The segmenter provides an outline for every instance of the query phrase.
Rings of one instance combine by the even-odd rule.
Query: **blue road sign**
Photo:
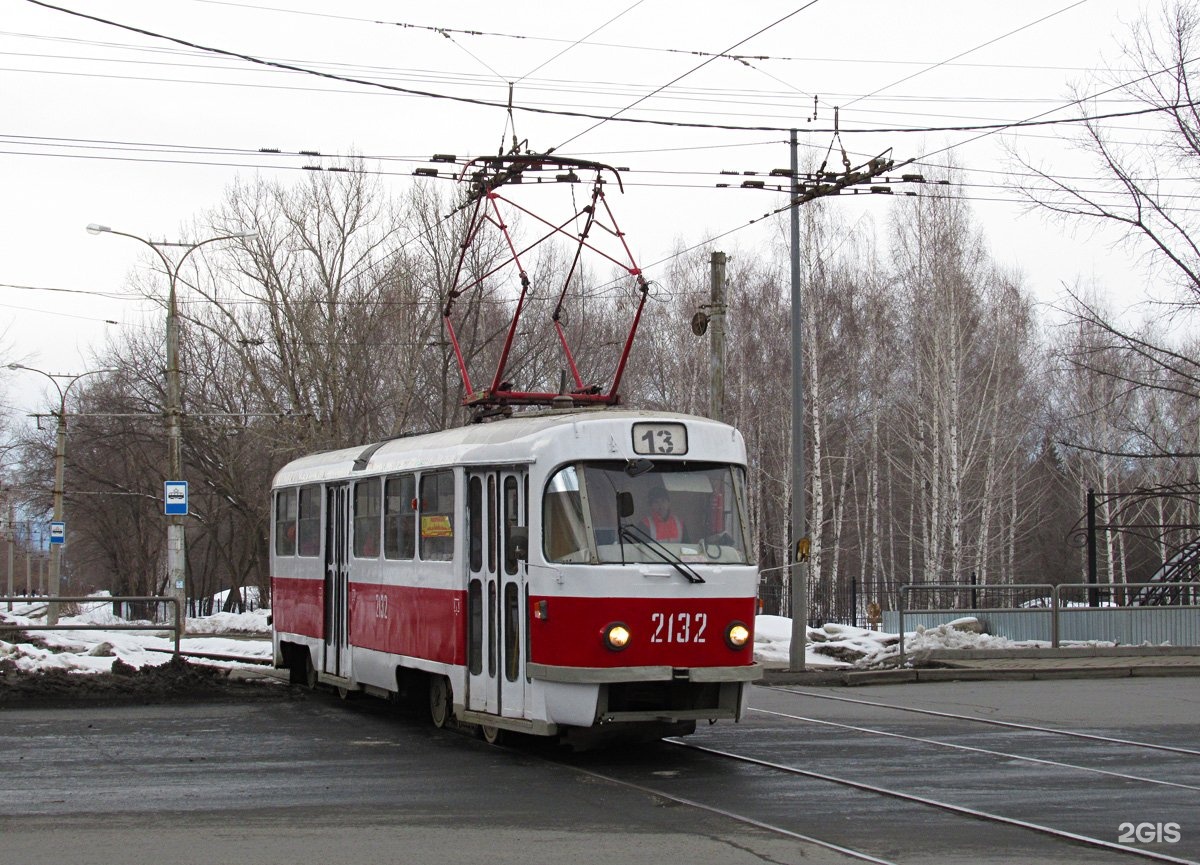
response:
[[[65,522],[55,521],[50,523],[50,535],[49,540],[51,544],[65,544]]]
[[[188,515],[188,481],[164,481],[164,514],[169,515]]]

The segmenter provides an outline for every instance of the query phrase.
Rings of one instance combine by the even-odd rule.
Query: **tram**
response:
[[[452,722],[474,725],[493,743],[505,730],[570,739],[604,730],[654,736],[687,734],[702,720],[740,719],[760,667],[752,660],[757,581],[746,518],[744,441],[735,428],[700,417],[609,408],[550,409],[440,432],[303,457],[283,467],[274,478],[271,541],[274,664],[289,670],[292,682],[333,685],[344,697],[357,690],[380,697],[420,696],[437,727]]]

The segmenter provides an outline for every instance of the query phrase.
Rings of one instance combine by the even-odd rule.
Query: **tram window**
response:
[[[299,488],[298,529],[297,527],[298,550],[299,556],[314,557],[320,554],[321,490],[317,484]]]
[[[580,492],[578,474],[574,465],[568,465],[555,474],[547,485],[543,496],[542,513],[544,552],[548,561],[585,561],[587,557],[588,543],[585,535],[583,507]]]
[[[497,562],[497,522],[496,518],[497,508],[497,496],[496,477],[493,473],[488,478],[487,523],[489,527],[488,554],[488,573],[495,573]]]
[[[482,480],[477,476],[471,476],[469,483],[469,511],[468,515],[469,529],[469,547],[470,569],[473,573],[481,570],[483,561],[483,503]]]
[[[377,558],[379,554],[380,514],[380,480],[376,478],[366,481],[361,481],[355,484],[354,502],[354,555],[359,558]]]
[[[520,645],[519,598],[518,587],[515,582],[508,582],[504,588],[504,615],[505,653],[505,675],[507,680],[511,682],[517,681],[520,664]]]
[[[518,485],[515,477],[509,476],[504,479],[504,515],[505,525],[504,529],[505,545],[505,572],[510,575],[517,574],[517,557],[510,548],[512,529],[519,525],[520,517],[518,490]]]
[[[387,559],[415,559],[415,516],[414,503],[416,499],[415,475],[406,474],[387,479],[385,486],[384,517],[384,554]]]
[[[482,642],[483,620],[482,587],[481,579],[474,579],[469,582],[468,599],[469,633],[468,660],[471,675],[478,675],[482,673]]]
[[[420,559],[428,561],[449,561],[453,559],[454,534],[454,474],[449,471],[422,474],[420,481]]]
[[[296,524],[297,490],[292,489],[279,491],[276,496],[275,527],[275,553],[279,556],[290,556],[295,554],[296,546]]]
[[[497,598],[496,583],[495,579],[489,579],[488,584],[488,677],[495,678],[497,669],[496,647],[497,641]]]

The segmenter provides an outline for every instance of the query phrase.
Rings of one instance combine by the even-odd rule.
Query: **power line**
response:
[[[604,29],[642,4],[645,0],[636,0],[636,2],[571,44],[518,79],[515,84],[520,83],[581,44],[588,38]]]
[[[718,57],[728,53],[816,4],[820,0],[810,0],[805,5],[791,12],[743,39],[731,46],[719,55],[713,55],[691,69],[672,80],[650,92],[614,114],[602,119],[598,122],[572,137],[555,148],[551,148],[547,153],[552,153],[592,131],[610,120],[618,119],[620,115],[678,82],[684,78],[689,76],[710,63]]]
[[[1078,0],[1059,10],[978,45],[951,57],[946,60],[913,73],[854,100],[842,108],[847,107],[921,75],[948,63],[986,47],[1036,25],[1085,3],[1088,0]]]
[[[420,25],[411,23],[307,11],[222,0],[191,0],[199,3],[274,12],[292,15],[317,17],[425,31],[438,35],[455,34],[476,37],[485,37],[524,41],[536,41],[626,50],[731,59],[735,61],[752,60],[759,61],[845,63],[860,66],[864,64],[907,65],[928,66],[931,61],[909,60],[896,60],[874,57],[838,57],[731,54],[727,52],[718,53],[695,49],[632,45],[623,43],[593,42],[554,37],[453,28],[435,25]],[[957,63],[945,61],[939,64],[968,68],[1037,70],[1077,72],[1093,71],[1091,67],[1062,66],[1049,64]]]
[[[433,92],[331,73],[203,45],[50,4],[41,0],[24,0],[29,3],[77,17],[219,55],[240,59],[253,64],[414,96],[445,100],[484,107],[507,109],[507,104],[484,99]],[[876,127],[868,129],[839,129],[844,134],[857,132],[918,133],[970,131],[995,131],[1033,126],[1048,126],[1143,115],[1167,110],[1160,108],[1054,120],[1030,120],[991,124],[908,127]],[[539,114],[596,120],[601,123],[610,121],[669,127],[748,131],[790,132],[791,126],[747,125],[723,124],[627,117],[618,114],[598,115],[587,112],[513,104],[514,109]],[[839,130],[826,128],[809,130],[820,133],[832,133]],[[810,3],[790,14],[797,14],[820,0],[810,0]],[[636,102],[621,111],[628,111]],[[671,86],[672,81],[659,90]],[[638,102],[655,94],[651,93]]]

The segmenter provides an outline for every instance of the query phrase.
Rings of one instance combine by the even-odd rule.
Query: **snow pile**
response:
[[[219,613],[204,617],[188,618],[186,622],[185,633],[192,634],[260,634],[266,636],[270,635],[271,627],[268,623],[269,609],[259,609],[252,612],[242,613]]]
[[[150,630],[26,631],[29,642],[11,643],[0,639],[0,664],[10,664],[21,672],[57,670],[81,674],[111,672],[116,661],[134,669],[160,666],[171,661],[174,646],[173,631],[168,625]],[[182,652],[243,658],[247,661],[233,661],[220,658],[193,658],[198,662],[221,667],[261,667],[254,659],[271,660],[272,654],[268,609],[240,614],[222,613],[207,617],[189,618],[180,647]],[[111,600],[77,605],[63,605],[63,609],[78,614],[59,617],[59,624],[115,626],[125,624],[156,625],[149,621],[129,621],[113,615]],[[0,607],[0,635],[12,637],[23,625],[41,625],[45,623],[46,603],[15,605],[11,613]]]
[[[827,624],[820,628],[808,628],[805,665],[813,667],[867,668],[895,664],[899,657],[900,635],[837,624]],[[984,633],[981,623],[975,617],[965,617],[934,627],[919,626],[905,634],[905,653],[916,653],[940,649],[1012,649],[1049,647],[1050,643],[1043,641],[1017,641]],[[789,662],[792,622],[790,618],[760,614],[756,619],[754,656],[756,661],[772,666]],[[1113,645],[1110,643],[1090,642],[1086,645]]]
[[[820,628],[808,628],[805,665],[815,667],[852,667],[876,662],[876,657],[887,652],[888,643],[897,641],[896,636],[835,624],[828,624]],[[791,618],[769,615],[760,615],[756,617],[754,657],[756,661],[769,664],[786,663],[790,660],[792,622]]]

